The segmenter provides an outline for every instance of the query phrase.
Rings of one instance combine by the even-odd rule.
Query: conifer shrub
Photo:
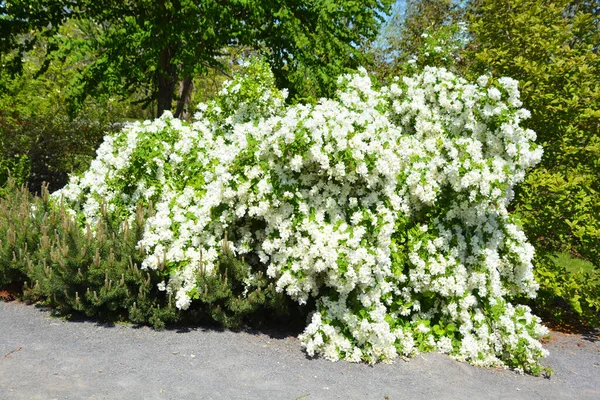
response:
[[[0,201],[0,235],[7,238],[0,242],[0,288],[17,285],[22,288],[24,298],[30,301],[41,301],[63,315],[94,317],[104,321],[129,321],[161,328],[167,324],[182,323],[216,323],[222,326],[233,328],[267,322],[274,317],[288,318],[291,304],[266,278],[258,274],[254,291],[244,293],[243,282],[250,268],[247,262],[232,257],[227,249],[223,249],[216,272],[208,274],[200,270],[197,277],[199,286],[198,301],[190,311],[184,315],[175,307],[173,295],[165,296],[157,286],[165,277],[164,262],[155,270],[143,270],[139,267],[145,256],[145,250],[137,245],[142,238],[145,220],[155,214],[150,203],[146,208],[139,204],[131,221],[122,221],[103,207],[94,225],[81,226],[72,215],[58,202],[50,200],[46,186],[39,197],[31,195],[25,187],[17,188],[12,180],[8,185],[6,198]]]
[[[3,195],[0,199],[0,289],[15,286],[21,288],[26,280],[25,270],[31,261],[30,252],[39,242],[39,227],[32,213],[32,196],[24,186],[18,187],[15,179],[9,179],[6,188],[3,188]],[[41,203],[47,204],[48,192],[44,191],[45,201]]]
[[[534,142],[536,134],[520,125],[530,114],[521,107],[517,82],[509,78],[492,79],[484,75],[473,84],[443,69],[427,67],[415,76],[398,78],[389,86],[376,88],[365,71],[340,77],[337,96],[311,104],[285,105],[286,92],[277,89],[267,65],[259,60],[226,84],[215,100],[201,106],[190,124],[166,114],[156,120],[133,124],[116,135],[107,135],[88,171],[71,179],[68,185],[52,196],[65,204],[81,226],[94,226],[108,214],[133,223],[139,203],[156,211],[146,219],[137,249],[143,249],[141,269],[163,278],[156,286],[183,313],[193,312],[199,304],[213,304],[217,321],[223,308],[252,312],[250,298],[271,288],[301,305],[314,302],[316,309],[300,339],[309,354],[352,361],[385,361],[423,351],[439,351],[478,365],[502,365],[536,373],[543,371],[538,360],[546,354],[539,341],[547,331],[527,306],[512,303],[519,296],[534,298],[538,287],[533,274],[533,251],[515,217],[507,212],[516,185],[541,158],[542,151]],[[231,294],[221,297],[216,279],[235,282]]]

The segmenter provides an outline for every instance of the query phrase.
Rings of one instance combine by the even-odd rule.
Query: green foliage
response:
[[[33,49],[39,38],[48,38],[57,33],[60,26],[65,20],[66,2],[60,2],[21,0],[0,2],[0,61],[2,70],[12,74],[16,74],[22,71],[25,54]],[[39,36],[31,35],[32,27],[38,27]],[[48,52],[55,50],[56,46],[52,45],[47,48]]]
[[[426,66],[447,67],[451,66],[458,61],[458,51],[463,47],[466,40],[463,22],[464,7],[461,7],[461,1],[447,0],[407,0],[397,2],[389,19],[383,27],[378,41],[369,49],[376,61],[374,72],[382,79],[387,81],[392,77],[397,75],[412,74],[417,70],[421,70]]]
[[[31,205],[31,197],[29,191],[23,187],[17,189],[14,180],[10,180],[3,197],[0,197],[0,288],[8,287],[11,283],[21,287],[26,278],[25,271],[27,264],[29,250],[35,247],[39,241],[39,227],[36,227],[36,221],[32,218]]]
[[[325,96],[331,97],[335,92],[337,77],[369,62],[359,48],[369,40],[374,39],[385,14],[389,12],[393,0],[343,0],[321,0],[308,5],[301,2],[273,2],[257,1],[264,10],[263,15],[259,16],[260,23],[268,22],[267,27],[259,35],[267,47],[266,55],[276,79],[279,88],[289,88],[291,99],[309,101]]]
[[[587,270],[579,269],[574,266],[576,259],[570,258],[570,264],[561,263],[554,259],[542,259],[538,257],[535,273],[537,281],[541,284],[536,301],[530,304],[543,319],[569,323],[573,321],[579,321],[585,325],[593,327],[600,327],[600,274],[597,269],[588,268]]]
[[[11,76],[6,69],[0,72],[0,187],[5,186],[9,175],[20,184],[28,184],[32,191],[39,192],[43,181],[49,182],[51,190],[56,190],[65,184],[69,173],[77,172],[87,168],[103,136],[116,128],[113,122],[136,110],[124,103],[107,98],[101,101],[86,101],[76,115],[70,115],[68,94],[66,88],[75,77],[78,64],[84,63],[84,59],[54,59],[45,66],[45,73],[38,76],[38,72],[46,62],[45,53],[50,43],[39,40],[37,45],[23,56],[21,75]],[[73,26],[63,26],[60,34],[67,34],[72,30]]]
[[[43,182],[50,182],[52,191],[65,185],[69,173],[85,169],[89,164],[101,139],[111,128],[106,115],[102,110],[87,109],[74,119],[68,115],[61,100],[53,95],[43,96],[45,91],[41,82],[24,78],[20,78],[10,83],[13,93],[7,92],[0,97],[0,187],[6,184],[9,174],[22,183],[28,183],[33,191],[39,191]]]
[[[244,282],[250,274],[251,267],[244,259],[240,260],[225,248],[224,255],[220,257],[216,274],[202,271],[197,276],[197,288],[192,297],[203,305],[199,307],[195,303],[189,310],[194,320],[212,320],[225,327],[238,327],[245,324],[250,324],[255,326],[278,319],[280,323],[290,319],[290,311],[294,306],[293,302],[283,293],[277,293],[272,281],[268,279],[264,271],[259,271],[254,280],[252,290],[248,291]]]
[[[82,101],[89,94],[142,92],[147,105],[156,100],[158,115],[173,108],[173,102],[177,97],[176,116],[180,116],[188,99],[193,78],[206,74],[211,69],[224,70],[223,48],[248,45],[266,56],[276,74],[279,85],[290,88],[292,96],[315,97],[332,93],[336,76],[350,68],[356,68],[366,60],[357,47],[375,35],[392,0],[321,0],[317,2],[280,0],[247,0],[222,3],[209,0],[163,1],[144,0],[128,1],[52,0],[36,1],[10,0],[1,4],[0,32],[7,34],[0,53],[19,48],[17,39],[30,30],[52,37],[54,46],[47,54],[57,51],[69,54],[69,49],[91,49],[95,56],[81,70],[77,80],[71,87],[74,98]],[[85,40],[74,40],[68,37],[58,37],[56,26],[70,20],[87,32]],[[53,29],[46,29],[49,21]]]
[[[598,285],[598,273],[600,269],[600,112],[600,55],[597,50],[600,37],[597,9],[587,2],[531,0],[527,1],[506,0],[500,1],[476,0],[471,2],[469,13],[472,40],[465,56],[473,60],[470,74],[490,73],[495,76],[510,76],[519,80],[524,107],[531,111],[533,117],[525,124],[537,133],[539,142],[544,148],[544,156],[539,166],[530,172],[516,193],[515,212],[521,218],[525,232],[535,245],[538,255],[537,275],[542,287],[538,300],[539,306],[554,309],[561,304],[584,321],[597,321],[599,308]],[[594,264],[596,270],[593,274],[568,271],[551,258],[556,251],[576,254]]]
[[[588,261],[578,258],[574,257],[567,253],[556,253],[554,256],[554,261],[556,265],[560,266],[564,266],[568,272],[572,273],[581,272],[585,272],[592,273],[594,270],[594,265]]]
[[[25,185],[27,183],[30,176],[30,165],[28,157],[24,155],[13,154],[7,157],[0,157],[0,198],[4,197],[6,190],[6,185],[9,179],[13,180],[17,186]],[[2,140],[2,149],[4,143]]]
[[[156,287],[168,275],[164,262],[158,270],[143,271],[138,267],[146,254],[137,245],[142,236],[145,219],[153,215],[152,205],[146,208],[139,205],[133,221],[123,223],[109,214],[105,207],[96,226],[82,229],[69,213],[49,200],[47,187],[43,187],[41,196],[32,196],[26,188],[17,189],[12,180],[8,185],[5,198],[0,201],[0,237],[6,238],[0,242],[0,288],[16,285],[22,287],[25,299],[42,302],[64,315],[84,315],[111,322],[127,320],[160,328],[178,322],[214,322],[227,327],[238,327],[244,324],[257,325],[277,317],[282,318],[289,317],[292,304],[268,282],[263,273],[257,275],[252,287],[247,288],[243,281],[250,267],[246,262],[235,259],[228,251],[219,261],[217,274],[198,274],[198,288],[204,288],[195,294],[198,300],[185,316],[177,309],[171,295],[167,296]]]
[[[545,152],[541,165],[531,172],[517,194],[516,212],[520,213],[528,237],[538,238],[539,248],[550,252],[563,251],[576,253],[600,267],[600,115],[600,57],[597,50],[600,36],[597,14],[582,4],[565,0],[557,1],[532,0],[528,1],[492,1],[481,0],[473,2],[470,14],[471,21],[470,30],[473,36],[469,56],[478,61],[473,67],[476,73],[489,71],[496,76],[509,76],[519,79],[524,107],[531,111],[532,117],[526,124],[536,132]]]

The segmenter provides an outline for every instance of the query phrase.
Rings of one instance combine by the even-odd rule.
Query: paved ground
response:
[[[600,342],[598,338],[555,333],[547,346],[551,353],[544,363],[556,370],[551,379],[522,376],[510,371],[472,367],[438,354],[429,354],[389,365],[365,365],[306,358],[295,337],[276,337],[268,334],[197,329],[156,331],[145,327],[99,325],[93,322],[68,322],[51,317],[48,311],[16,302],[8,303],[0,302],[0,399],[307,399],[600,399]]]

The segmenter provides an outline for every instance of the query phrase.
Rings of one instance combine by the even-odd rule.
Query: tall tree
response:
[[[425,41],[424,33],[456,22],[460,19],[463,9],[460,1],[454,0],[404,0],[405,6],[397,10],[402,11],[394,14],[388,25],[387,38],[391,45],[396,48],[401,49],[406,56],[413,54]]]
[[[418,59],[420,66],[426,64],[439,66],[440,60],[434,57],[431,50],[436,49],[436,53],[451,53],[448,47],[456,44],[460,30],[457,23],[462,22],[464,15],[464,0],[402,0],[396,2],[392,10],[390,17],[383,26],[377,42],[371,49],[377,62],[376,72],[383,76],[402,75],[410,60]],[[444,47],[437,52],[439,45]]]
[[[59,1],[19,1],[15,2],[0,0],[0,59],[3,69],[13,74],[21,72],[23,68],[23,61],[25,53],[32,50],[40,38],[44,40],[58,33],[59,26],[65,22],[67,15],[65,11],[69,4],[69,0]],[[49,41],[48,47],[49,52],[56,50],[55,44]],[[41,70],[45,70],[49,62],[45,62]]]
[[[80,85],[76,85],[78,97],[83,98],[89,94],[120,88],[127,92],[144,89],[148,100],[156,100],[158,114],[173,108],[176,99],[180,102],[174,109],[178,115],[182,113],[191,88],[194,76],[206,74],[209,69],[224,67],[220,57],[225,47],[232,46],[251,46],[265,55],[272,66],[280,85],[289,87],[293,96],[316,96],[328,94],[337,75],[365,62],[358,46],[376,35],[384,14],[388,12],[392,0],[120,0],[94,1],[90,0],[7,0],[0,3],[0,31],[4,36],[0,50],[22,46],[16,36],[32,29],[43,30],[50,36],[56,35],[56,27],[68,19],[89,20],[96,24],[96,36],[82,45],[94,47],[99,56],[81,72]]]

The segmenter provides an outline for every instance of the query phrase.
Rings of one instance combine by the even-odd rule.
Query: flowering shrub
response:
[[[158,288],[175,295],[177,308],[186,309],[200,294],[199,273],[211,273],[224,246],[253,266],[243,284],[251,290],[263,268],[279,289],[301,304],[314,297],[317,308],[300,339],[309,354],[352,361],[385,361],[422,351],[439,351],[479,365],[506,365],[539,374],[539,359],[546,354],[538,339],[547,332],[527,307],[508,302],[515,295],[535,296],[537,288],[532,271],[533,248],[507,210],[516,183],[522,181],[526,170],[538,162],[543,151],[533,143],[536,133],[519,125],[530,114],[520,106],[517,82],[505,77],[495,82],[483,76],[473,85],[443,69],[427,68],[418,75],[398,79],[391,86],[375,89],[365,71],[340,77],[337,97],[312,104],[285,105],[286,92],[277,90],[267,65],[255,61],[240,75],[225,84],[217,99],[201,106],[190,125],[167,114],[156,120],[137,123],[105,139],[90,169],[53,195],[64,200],[82,223],[94,223],[105,201],[110,212],[132,219],[139,200],[153,204],[156,214],[147,220],[144,235],[138,245],[147,252],[142,268],[155,270],[164,264],[168,275]]]

